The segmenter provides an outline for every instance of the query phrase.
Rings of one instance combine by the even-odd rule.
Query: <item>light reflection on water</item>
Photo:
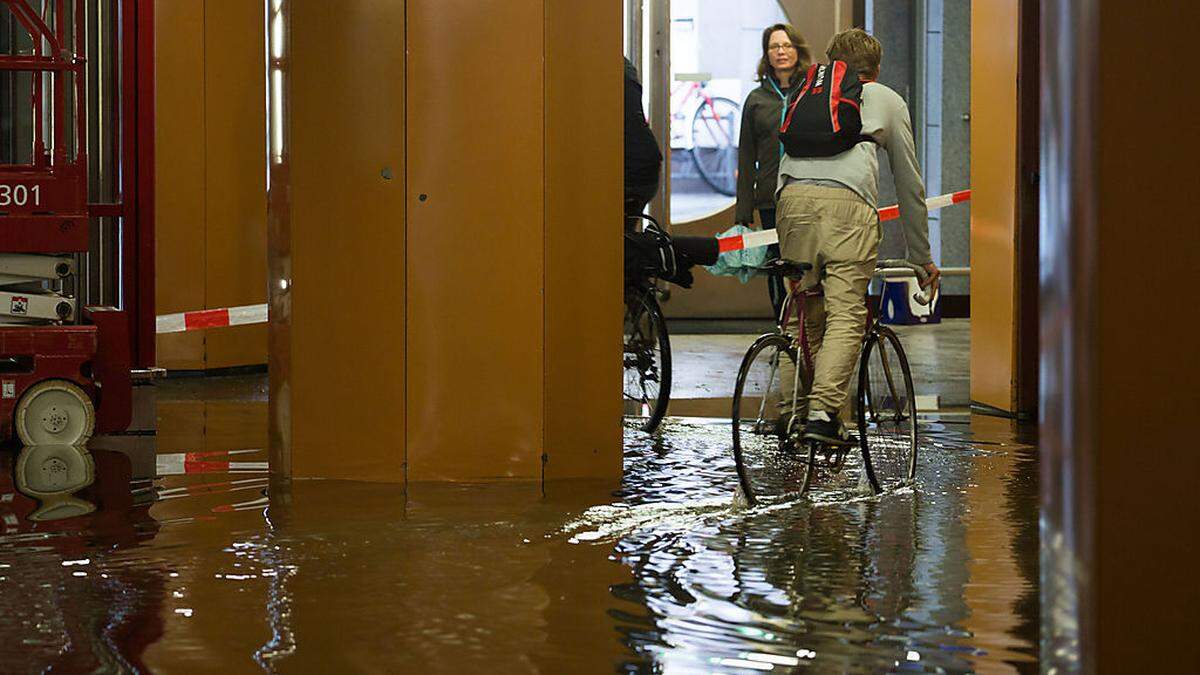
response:
[[[29,496],[16,489],[16,450],[0,450],[0,607],[0,670],[196,671],[222,669],[460,672],[476,666],[515,672],[624,671],[784,672],[807,666],[833,671],[1034,669],[1037,608],[1036,466],[1030,448],[1014,443],[1006,428],[981,432],[990,444],[970,446],[961,431],[936,427],[927,436],[916,490],[848,502],[827,494],[748,511],[731,500],[734,477],[726,425],[671,422],[661,439],[627,431],[626,479],[620,487],[588,482],[549,484],[544,493],[529,485],[412,485],[407,494],[397,486],[315,481],[268,487],[265,474],[249,470],[260,455],[210,453],[191,465],[201,472],[138,482],[132,468],[156,462],[93,448],[94,480],[69,498],[96,506],[94,512],[47,522],[28,517],[65,497]]]
[[[631,665],[654,663],[683,672],[735,666],[763,670],[762,663],[799,661],[843,673],[900,670],[960,672],[979,668],[1036,671],[1037,603],[1036,464],[1030,448],[1005,439],[992,439],[989,452],[974,448],[955,428],[935,424],[925,431],[917,487],[867,500],[823,492],[764,508],[740,508],[728,497],[734,469],[727,454],[713,454],[727,432],[725,426],[676,424],[658,440],[630,431],[627,436],[627,475],[620,505],[592,509],[566,527],[575,540],[614,541],[617,557],[633,570],[634,579],[613,591],[634,607],[618,613],[626,643],[639,657]]]

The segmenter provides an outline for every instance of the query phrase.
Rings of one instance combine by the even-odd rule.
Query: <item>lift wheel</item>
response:
[[[18,437],[27,446],[55,444],[70,445],[81,445],[91,437],[95,429],[96,415],[92,401],[80,386],[65,380],[45,380],[29,388],[18,403],[15,412],[15,424]]]

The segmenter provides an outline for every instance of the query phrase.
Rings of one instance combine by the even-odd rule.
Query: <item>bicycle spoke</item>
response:
[[[771,360],[771,366],[767,383],[765,388],[768,392],[772,389],[775,377],[778,371],[778,353]],[[764,414],[768,400],[766,396],[761,397],[758,414],[756,418],[756,425],[761,424],[764,420]]]
[[[623,350],[625,414],[646,418],[642,428],[646,431],[654,431],[665,412],[670,386],[669,346],[665,325],[651,286],[643,289],[627,290]]]
[[[796,403],[784,390],[794,395],[794,386],[789,389],[783,376],[783,359],[793,359],[789,340],[779,333],[759,338],[743,358],[735,388],[732,414],[734,451],[741,489],[752,504],[770,503],[799,496],[805,485],[809,464],[787,436],[785,410],[795,411]]]
[[[893,489],[911,482],[915,466],[917,429],[911,375],[898,338],[889,329],[880,328],[866,341],[859,379],[859,405],[872,409],[862,411],[866,426],[859,431],[863,436],[860,441],[864,456],[869,461],[878,489]]]

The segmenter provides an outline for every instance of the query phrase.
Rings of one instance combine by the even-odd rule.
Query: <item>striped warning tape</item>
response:
[[[156,456],[156,470],[158,476],[210,473],[264,472],[268,470],[268,463],[264,461],[241,461],[231,460],[229,456],[262,453],[261,449],[248,449],[231,451],[203,452],[165,453]]]
[[[268,304],[253,305],[161,315],[157,317],[156,330],[157,334],[177,333],[203,329],[264,323],[268,320]],[[778,242],[777,230],[754,231],[741,235],[718,238],[720,253],[728,252],[770,245]],[[970,200],[970,189],[929,198],[926,203],[930,211]],[[899,207],[894,205],[879,210],[881,222],[899,218]]]
[[[156,332],[160,334],[185,332],[194,330],[263,323],[268,320],[268,304],[263,304],[160,315],[156,318]]]
[[[769,245],[778,243],[778,234],[776,230],[772,229],[746,233],[746,234],[718,238],[720,252],[724,253]],[[937,196],[927,199],[926,203],[928,210],[934,210],[970,200],[971,194],[970,189]],[[893,205],[879,210],[879,215],[881,222],[897,219],[899,215],[899,205]]]

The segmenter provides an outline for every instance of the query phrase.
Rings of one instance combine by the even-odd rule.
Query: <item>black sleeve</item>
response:
[[[749,95],[743,106],[738,151],[738,170],[735,215],[734,223],[752,223],[754,219],[755,195],[755,185],[757,170],[757,150],[754,131],[754,115],[752,99]]]
[[[642,87],[636,78],[636,72],[632,72],[627,60],[627,64],[624,91],[624,168],[626,185],[641,185],[657,181],[662,158],[657,142],[647,123],[642,105]]]

